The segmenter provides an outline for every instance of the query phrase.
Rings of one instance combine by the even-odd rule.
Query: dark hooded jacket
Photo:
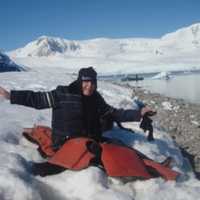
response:
[[[75,81],[68,86],[59,86],[54,90],[47,92],[36,92],[27,90],[19,91],[11,90],[11,104],[17,104],[32,107],[38,109],[52,108],[52,136],[71,137],[75,137],[84,136],[92,138],[98,141],[101,140],[102,133],[107,126],[106,123],[110,121],[108,120],[120,122],[133,121],[139,121],[141,117],[140,111],[136,110],[131,110],[117,109],[107,104],[97,90],[95,91],[92,96],[88,97],[81,95],[80,83],[77,81]]]

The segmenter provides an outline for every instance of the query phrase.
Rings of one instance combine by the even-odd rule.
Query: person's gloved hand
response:
[[[136,110],[140,110],[142,118],[147,112],[148,114],[146,115],[151,116],[152,116],[156,114],[156,111],[153,110],[144,103],[141,101],[137,99],[134,99],[133,106]]]
[[[134,106],[136,109],[140,109],[142,120],[140,124],[140,128],[143,129],[144,132],[148,131],[148,138],[147,136],[148,141],[152,141],[154,140],[153,133],[152,119],[150,117],[155,115],[156,113],[157,112],[153,110],[141,101],[137,99],[135,99],[134,102]]]
[[[152,141],[154,140],[153,133],[153,128],[152,124],[153,120],[149,117],[155,115],[156,113],[156,112],[151,110],[149,111],[144,113],[142,120],[140,124],[140,128],[143,129],[144,132],[148,131],[148,135],[147,139],[148,141]]]

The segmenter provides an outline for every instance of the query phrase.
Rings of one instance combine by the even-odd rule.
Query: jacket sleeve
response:
[[[141,117],[141,110],[127,109],[118,109],[111,106],[107,104],[101,95],[99,93],[99,102],[100,114],[102,117],[103,118],[111,118],[115,121],[120,122],[139,121],[140,121]]]
[[[42,109],[56,107],[58,103],[58,99],[56,90],[54,90],[47,92],[36,92],[28,90],[22,90],[24,91],[18,90],[11,90],[11,94],[10,99],[11,104],[15,104],[22,105],[35,108],[36,109]]]
[[[112,112],[112,116],[114,120],[114,121],[121,122],[127,122],[136,121],[140,121],[141,117],[141,113],[140,110],[126,109],[114,109],[113,114]]]

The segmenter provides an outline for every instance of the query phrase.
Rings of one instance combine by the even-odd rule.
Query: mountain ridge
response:
[[[77,71],[78,68],[85,66],[97,66],[97,71],[108,73],[124,73],[129,72],[133,73],[140,72],[155,72],[191,69],[200,69],[200,58],[199,54],[200,48],[200,23],[197,23],[190,26],[179,29],[174,32],[166,34],[159,38],[122,38],[118,39],[114,38],[97,38],[86,40],[68,40],[63,38],[44,36],[39,37],[38,39],[29,43],[24,47],[15,50],[7,53],[18,63],[31,67],[36,67],[40,66],[45,67],[62,67]]]
[[[103,50],[105,54],[105,58],[109,54],[113,53],[113,54],[133,51],[142,50],[146,51],[146,48],[151,48],[151,50],[157,48],[162,47],[167,43],[170,45],[176,44],[181,47],[186,47],[182,43],[183,41],[187,42],[187,45],[191,47],[200,47],[200,23],[197,23],[190,26],[179,29],[174,32],[165,34],[160,38],[121,38],[117,39],[109,38],[96,38],[88,40],[68,40],[63,38],[47,36],[41,36],[35,40],[29,43],[24,47],[9,52],[9,54],[15,57],[24,57],[28,56],[37,57],[61,55],[74,55],[89,56],[93,55],[99,57],[99,51]],[[90,51],[96,52],[96,55],[93,53]],[[110,51],[106,48],[109,47]]]

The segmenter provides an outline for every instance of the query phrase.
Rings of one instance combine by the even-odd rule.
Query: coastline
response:
[[[127,84],[126,87],[128,87],[133,91],[132,94],[133,97],[136,97],[144,102],[144,103],[157,110],[157,116],[153,117],[154,123],[154,127],[158,129],[169,133],[174,140],[180,148],[184,156],[188,158],[192,167],[197,178],[200,179],[200,150],[199,146],[200,144],[200,105],[192,103],[187,102],[184,100],[165,96],[157,93],[153,93],[145,89],[131,86]]]

